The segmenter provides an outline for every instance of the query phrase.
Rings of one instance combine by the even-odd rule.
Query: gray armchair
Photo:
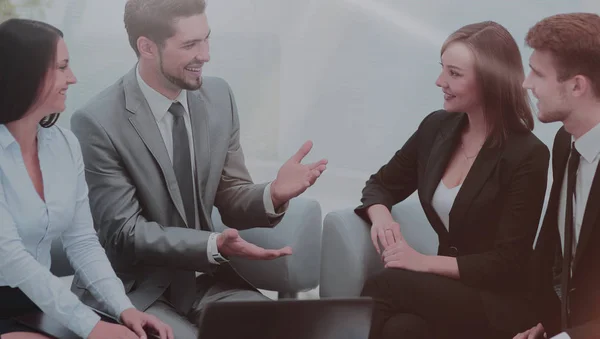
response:
[[[352,297],[359,296],[366,278],[382,269],[383,265],[371,241],[369,226],[353,212],[353,208],[327,213],[323,225],[323,240],[321,264],[320,297]],[[425,254],[433,254],[437,253],[438,240],[436,235],[426,218],[416,194],[412,194],[409,198],[393,207],[392,212],[394,219],[400,224],[402,235],[415,250]]]
[[[321,264],[320,291],[320,297],[350,297],[359,296],[366,278],[382,269],[383,265],[377,253],[372,244],[369,226],[353,212],[353,208],[327,213],[323,223],[323,240]],[[400,224],[402,235],[413,248],[423,254],[433,255],[437,254],[438,237],[426,218],[416,193],[392,208],[392,217]],[[545,214],[550,193],[548,189],[541,215]],[[539,235],[543,218],[541,218],[537,231]]]
[[[319,283],[319,277],[321,246],[322,222],[321,208],[318,202],[312,199],[302,198],[297,198],[290,201],[289,209],[280,223],[274,228],[259,228],[241,231],[241,236],[250,242],[266,248],[279,248],[291,245],[293,251],[293,255],[269,261],[254,261],[235,258],[231,261],[236,270],[256,287],[261,289],[279,292],[279,297],[294,297],[297,293],[315,288]],[[53,243],[51,252],[52,262],[51,270],[53,274],[62,277],[73,275],[73,271],[66,257],[60,239]],[[215,208],[212,217],[217,232],[225,229],[218,212]]]

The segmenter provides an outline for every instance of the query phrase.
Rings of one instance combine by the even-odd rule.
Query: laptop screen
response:
[[[216,302],[207,305],[202,314],[199,321],[199,339],[233,339],[246,338],[279,339],[367,339],[369,334],[373,305],[372,299],[367,298],[347,299],[293,300],[233,302]]]

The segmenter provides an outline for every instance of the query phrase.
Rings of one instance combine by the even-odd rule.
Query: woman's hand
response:
[[[420,253],[415,250],[402,238],[401,238],[392,245],[387,248],[383,253],[382,257],[386,268],[400,268],[412,271],[421,272],[429,272],[428,263],[428,256]]]
[[[385,250],[397,243],[398,240],[402,238],[400,231],[400,225],[396,222],[392,220],[387,222],[373,223],[371,230],[371,238],[373,243],[379,255],[383,254],[379,246],[379,242],[383,245],[383,249]]]

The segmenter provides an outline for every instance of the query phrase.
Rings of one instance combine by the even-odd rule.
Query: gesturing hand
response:
[[[238,231],[234,229],[225,229],[217,238],[217,247],[220,254],[231,257],[233,256],[256,260],[269,260],[292,254],[292,249],[288,246],[281,249],[265,249],[250,243],[241,238]]]
[[[271,196],[275,209],[284,204],[291,199],[298,196],[315,183],[318,178],[326,168],[327,160],[323,159],[314,163],[305,165],[301,163],[304,158],[310,151],[313,145],[311,141],[307,141],[302,146],[289,160],[285,162],[279,170],[276,178],[271,185]]]

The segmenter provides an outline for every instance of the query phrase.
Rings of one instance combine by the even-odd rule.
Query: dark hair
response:
[[[522,87],[525,75],[520,52],[517,43],[509,32],[501,25],[492,21],[485,21],[464,26],[449,36],[442,48],[441,53],[452,43],[457,42],[463,43],[471,50],[475,57],[475,68],[483,106],[483,110],[492,146],[501,145],[510,132],[522,132],[534,130],[534,121],[527,90]]]
[[[57,43],[63,35],[61,31],[53,26],[39,21],[24,19],[10,19],[0,24],[0,124],[4,124],[21,119],[24,115],[40,98],[45,93],[41,93],[48,75],[50,67],[56,62]],[[40,123],[43,127],[49,127],[55,123],[58,118],[59,113],[54,113],[44,118]]]
[[[124,21],[130,44],[139,58],[140,54],[137,45],[137,40],[143,36],[149,39],[163,48],[165,40],[171,37],[175,34],[173,23],[177,18],[203,14],[207,5],[204,0],[128,0],[125,7]]]
[[[592,13],[571,13],[555,15],[544,19],[533,26],[528,32],[526,38],[526,44],[534,49],[542,51],[549,51],[553,57],[554,65],[556,69],[559,83],[578,75],[584,75],[590,80],[594,95],[600,99],[600,16]]]

